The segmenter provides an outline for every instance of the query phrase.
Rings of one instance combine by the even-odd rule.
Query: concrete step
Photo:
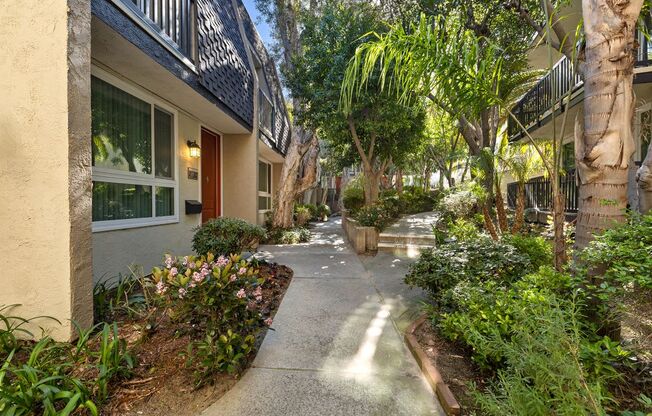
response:
[[[381,233],[379,236],[379,243],[398,244],[413,244],[418,245],[422,244],[429,245],[434,245],[436,241],[436,237],[433,235],[427,235],[393,234],[387,234]]]
[[[378,247],[378,251],[391,253],[397,256],[417,257],[423,249],[433,248],[434,244],[426,245],[428,244],[413,244],[387,243],[379,242]]]

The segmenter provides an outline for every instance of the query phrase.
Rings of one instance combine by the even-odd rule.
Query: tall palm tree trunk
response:
[[[509,232],[508,220],[503,196],[500,187],[500,181],[496,180],[495,183],[495,203],[498,222],[501,233],[506,234]]]
[[[624,221],[624,210],[627,204],[627,191],[629,162],[634,149],[632,122],[634,108],[633,69],[636,49],[634,30],[644,0],[624,0],[616,2],[609,0],[582,0],[582,7],[586,40],[584,82],[584,112],[583,129],[576,128],[576,156],[580,183],[576,238],[576,247],[580,249],[585,247],[596,233],[611,227],[614,222]]]

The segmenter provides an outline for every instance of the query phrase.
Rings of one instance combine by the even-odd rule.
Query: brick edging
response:
[[[409,326],[405,334],[404,338],[410,351],[414,357],[432,389],[436,394],[447,415],[461,415],[461,408],[458,402],[448,386],[442,378],[438,370],[432,363],[419,344],[414,334],[419,327],[426,321],[427,317],[423,315]]]

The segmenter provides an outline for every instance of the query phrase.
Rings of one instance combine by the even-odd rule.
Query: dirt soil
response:
[[[471,398],[468,394],[469,390],[469,383],[474,382],[479,389],[484,388],[485,383],[480,370],[473,362],[469,351],[461,345],[452,342],[439,335],[428,320],[416,329],[415,335],[419,344],[432,363],[438,370],[462,408],[462,415],[471,415],[476,409]]]
[[[219,374],[210,384],[199,389],[194,388],[192,371],[185,368],[186,357],[184,356],[190,340],[189,336],[176,334],[177,328],[166,321],[152,323],[145,319],[119,322],[120,335],[126,339],[137,358],[137,365],[131,378],[114,387],[109,402],[102,407],[102,415],[142,415],[153,416],[157,415],[194,416],[209,406],[227,392],[242,375]],[[275,264],[260,265],[260,275],[267,280],[263,285],[263,299],[260,310],[265,318],[274,316],[290,283],[293,273],[288,267]],[[262,328],[256,335],[257,340],[256,345],[248,360],[246,367],[250,366],[266,333],[267,328]]]

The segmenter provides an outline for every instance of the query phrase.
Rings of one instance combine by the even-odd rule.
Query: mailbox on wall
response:
[[[185,212],[187,215],[190,214],[201,214],[202,210],[202,204],[200,201],[194,200],[186,200],[185,203]]]

